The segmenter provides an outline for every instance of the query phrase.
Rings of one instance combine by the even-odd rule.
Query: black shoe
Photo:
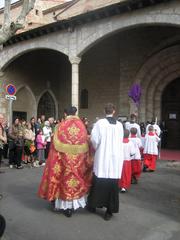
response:
[[[138,181],[134,176],[131,181],[131,184],[137,184],[138,182]]]
[[[54,207],[52,208],[52,212],[59,213],[57,212],[61,212],[59,211],[61,210]]]
[[[96,212],[96,208],[91,207],[87,205],[86,208],[89,212],[94,213]]]
[[[113,214],[110,212],[106,211],[104,216],[104,220],[107,221],[108,221],[112,218]]]
[[[144,165],[143,170],[143,172],[147,172],[147,167],[148,166]]]
[[[154,172],[154,170],[148,169],[146,169],[146,172]]]
[[[67,217],[71,217],[72,215],[72,211],[73,213],[72,209],[67,209],[65,210],[64,211],[64,215]]]

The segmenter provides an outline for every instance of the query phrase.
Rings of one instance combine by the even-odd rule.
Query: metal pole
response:
[[[9,125],[12,125],[12,104],[13,100],[11,99],[9,99]]]

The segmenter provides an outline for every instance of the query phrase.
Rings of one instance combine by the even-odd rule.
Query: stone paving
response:
[[[117,239],[120,240],[179,240],[180,232],[180,187],[179,183],[180,169],[180,165],[173,162],[159,161],[157,171],[153,173],[143,173],[140,181],[138,185],[133,185],[128,193],[124,194],[120,194],[120,209],[118,214],[115,214],[111,221],[103,221],[103,214],[104,210],[100,209],[96,214],[92,214],[83,209],[79,210],[73,214],[72,218],[67,218],[61,213],[52,212],[52,208],[49,203],[37,197],[37,190],[41,178],[43,167],[37,168],[26,167],[22,170],[10,169],[3,165],[2,170],[6,171],[0,174],[0,193],[4,196],[0,201],[0,213],[6,218],[7,226],[4,239],[9,240],[55,240],[59,239],[66,240],[91,240],[89,239],[98,240],[104,239],[111,240]]]

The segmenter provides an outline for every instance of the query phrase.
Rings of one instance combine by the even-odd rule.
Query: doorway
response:
[[[163,131],[162,142],[162,147],[170,149],[180,149],[180,77],[169,84],[165,89],[162,96],[162,120],[164,123],[163,127],[164,127]]]
[[[56,117],[55,104],[53,99],[49,92],[45,92],[41,98],[38,105],[37,116],[40,117],[41,115],[45,115],[46,117],[46,119],[50,117],[54,117],[54,118]]]
[[[13,111],[13,123],[17,117],[18,118],[21,120],[23,120],[27,121],[27,112],[15,111]]]

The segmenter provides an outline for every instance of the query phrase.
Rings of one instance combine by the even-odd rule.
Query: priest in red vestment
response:
[[[83,123],[78,116],[75,116],[77,110],[76,107],[69,107],[65,112],[66,116],[65,120],[58,124],[55,130],[54,135],[49,154],[44,171],[38,193],[39,196],[49,201],[55,201],[55,210],[63,209],[64,213],[67,217],[71,217],[73,211],[80,207],[84,208],[86,204],[85,200],[85,196],[89,190],[91,179],[91,167],[92,165],[89,156],[88,137],[86,129]]]

